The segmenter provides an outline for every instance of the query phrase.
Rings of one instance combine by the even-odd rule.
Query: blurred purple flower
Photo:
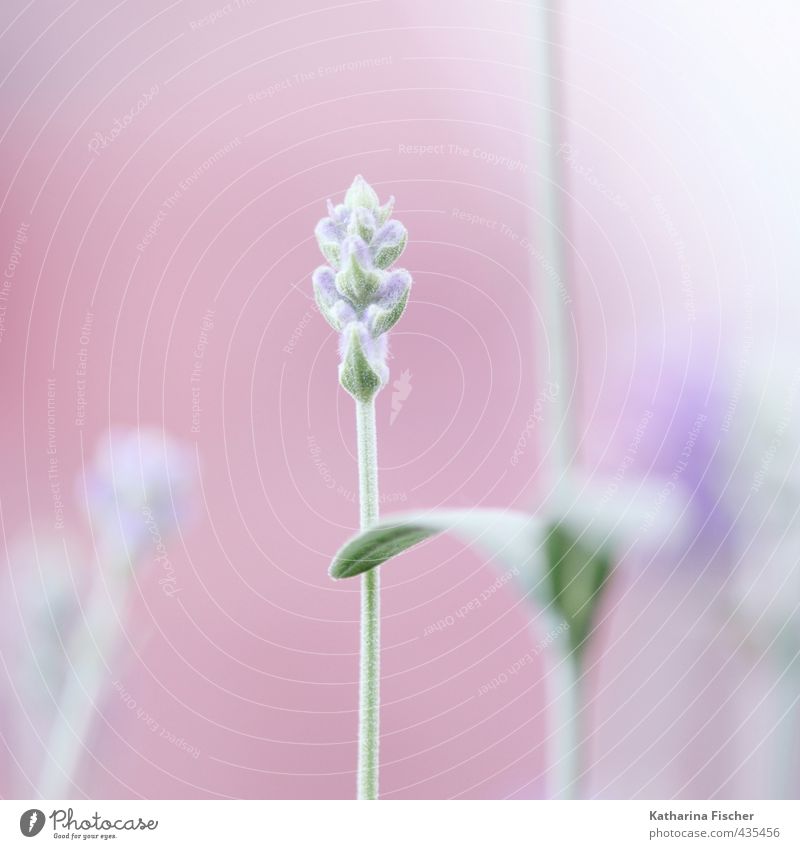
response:
[[[100,534],[115,536],[120,532],[124,546],[135,551],[146,539],[148,525],[157,527],[160,534],[165,535],[186,518],[190,511],[195,480],[195,466],[194,459],[187,446],[155,428],[136,429],[114,429],[98,442],[91,464],[86,473],[87,508],[93,525]]]
[[[622,491],[633,492],[644,480],[646,487],[638,501],[645,528],[668,515],[673,523],[669,549],[710,553],[729,545],[733,522],[730,507],[721,496],[724,472],[720,465],[718,451],[729,401],[728,374],[704,346],[690,353],[686,351],[641,357],[628,384],[611,388],[612,397],[624,396],[624,403],[615,409],[617,417],[602,458],[603,475],[607,480],[602,496],[611,507]]]

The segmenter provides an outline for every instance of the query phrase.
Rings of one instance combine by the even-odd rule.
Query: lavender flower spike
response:
[[[387,351],[387,333],[402,316],[407,302],[412,280],[408,270],[389,268],[400,256],[407,242],[407,229],[398,221],[390,218],[394,204],[394,197],[381,207],[377,194],[361,175],[355,178],[342,203],[335,206],[328,200],[328,216],[318,223],[315,232],[320,248],[329,265],[317,268],[312,277],[315,299],[320,311],[332,327],[340,333],[339,383],[358,401],[370,401],[388,380]]]
[[[328,202],[329,215],[318,223],[315,232],[321,251],[330,264],[316,269],[312,278],[315,297],[319,310],[340,336],[339,382],[355,398],[358,453],[360,526],[364,532],[377,523],[379,511],[377,436],[375,412],[375,395],[388,382],[388,333],[404,312],[411,285],[411,275],[405,270],[391,267],[404,250],[407,240],[406,228],[399,222],[391,219],[394,199],[382,206],[375,191],[361,176],[356,176],[341,205]],[[374,569],[363,577],[361,599],[357,794],[359,799],[377,799],[379,779],[380,709],[380,594],[378,570]]]

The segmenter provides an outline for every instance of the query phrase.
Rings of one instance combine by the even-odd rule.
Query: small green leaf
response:
[[[362,534],[346,546],[338,553],[330,570],[331,576],[335,579],[349,578],[364,573],[439,532],[434,528],[411,524],[378,526]]]
[[[593,626],[600,599],[612,567],[611,558],[606,548],[588,545],[564,524],[555,524],[549,527],[544,543],[550,594],[556,609],[569,626],[569,641],[572,650],[579,660]]]
[[[447,510],[395,514],[369,530],[354,537],[336,554],[329,573],[336,579],[352,577],[370,570],[426,539],[444,532],[450,533],[464,543],[475,548],[491,559],[499,561],[506,568],[530,568],[536,571],[535,558],[540,525],[536,517],[521,512],[489,509]]]

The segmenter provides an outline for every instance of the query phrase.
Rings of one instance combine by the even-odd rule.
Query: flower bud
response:
[[[406,306],[408,297],[408,292],[407,290],[402,299],[391,305],[385,308],[377,305],[371,305],[367,313],[368,325],[373,336],[379,336],[389,331],[397,322],[401,318]]]
[[[315,234],[321,251],[326,260],[335,268],[339,267],[341,256],[341,239],[335,226],[330,218],[325,218],[320,221],[315,229]]]
[[[342,269],[336,276],[336,287],[341,294],[347,298],[357,307],[366,307],[377,292],[381,281],[379,276],[371,266],[371,260],[366,244],[358,237],[349,237],[344,244],[344,253],[342,261]]]
[[[320,312],[334,330],[341,331],[346,324],[357,318],[355,311],[348,300],[342,297],[335,285],[335,275],[333,270],[326,266],[320,266],[312,276],[315,300]]]
[[[375,218],[371,211],[367,209],[361,208],[356,210],[351,217],[348,229],[348,233],[359,237],[367,244],[369,245],[375,235],[376,227],[376,223]]]
[[[360,322],[353,322],[346,327],[341,337],[342,347],[342,360],[339,370],[339,379],[341,384],[357,401],[369,402],[388,380],[388,370],[385,364],[385,337],[374,339]]]
[[[391,196],[386,204],[378,209],[376,216],[377,223],[380,227],[387,222],[390,218],[394,208],[395,202],[394,196]]]
[[[401,318],[407,304],[411,283],[411,275],[403,269],[389,269],[406,247],[407,230],[400,222],[390,219],[394,206],[394,197],[381,207],[377,194],[362,177],[357,176],[348,191],[343,204],[335,205],[328,200],[328,216],[318,223],[315,232],[321,251],[330,264],[316,269],[312,276],[315,301],[323,316],[334,329],[340,332],[340,383],[358,400],[369,400],[388,380],[386,332]]]
[[[345,196],[344,205],[351,211],[361,207],[371,210],[375,210],[379,208],[379,198],[374,190],[361,175],[357,175],[347,192]]]
[[[379,291],[380,297],[378,301],[370,305],[366,313],[367,325],[374,337],[385,333],[394,326],[401,317],[405,309],[410,291],[412,281],[409,273],[403,269],[398,269],[385,275]]]
[[[374,263],[378,268],[385,269],[392,265],[399,257],[405,248],[407,241],[407,230],[399,221],[390,221],[382,227],[375,235],[370,247]]]

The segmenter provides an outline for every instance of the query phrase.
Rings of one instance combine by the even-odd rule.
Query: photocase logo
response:
[[[394,424],[397,417],[402,409],[404,403],[410,395],[412,389],[411,378],[411,373],[409,369],[405,369],[401,374],[399,378],[393,382],[393,391],[391,399],[391,406],[390,425]]]
[[[35,808],[25,811],[20,818],[20,832],[27,837],[37,836],[44,827],[47,819],[51,819],[54,838],[81,839],[97,838],[108,839],[117,836],[107,832],[153,831],[158,828],[159,821],[154,819],[145,820],[141,817],[125,819],[121,817],[113,820],[104,817],[97,811],[81,819],[76,818],[72,807],[65,809],[55,809],[46,817],[43,811]]]
[[[45,821],[45,814],[40,809],[29,809],[22,814],[20,818],[20,827],[21,833],[25,836],[30,837],[38,835],[44,827]]]

